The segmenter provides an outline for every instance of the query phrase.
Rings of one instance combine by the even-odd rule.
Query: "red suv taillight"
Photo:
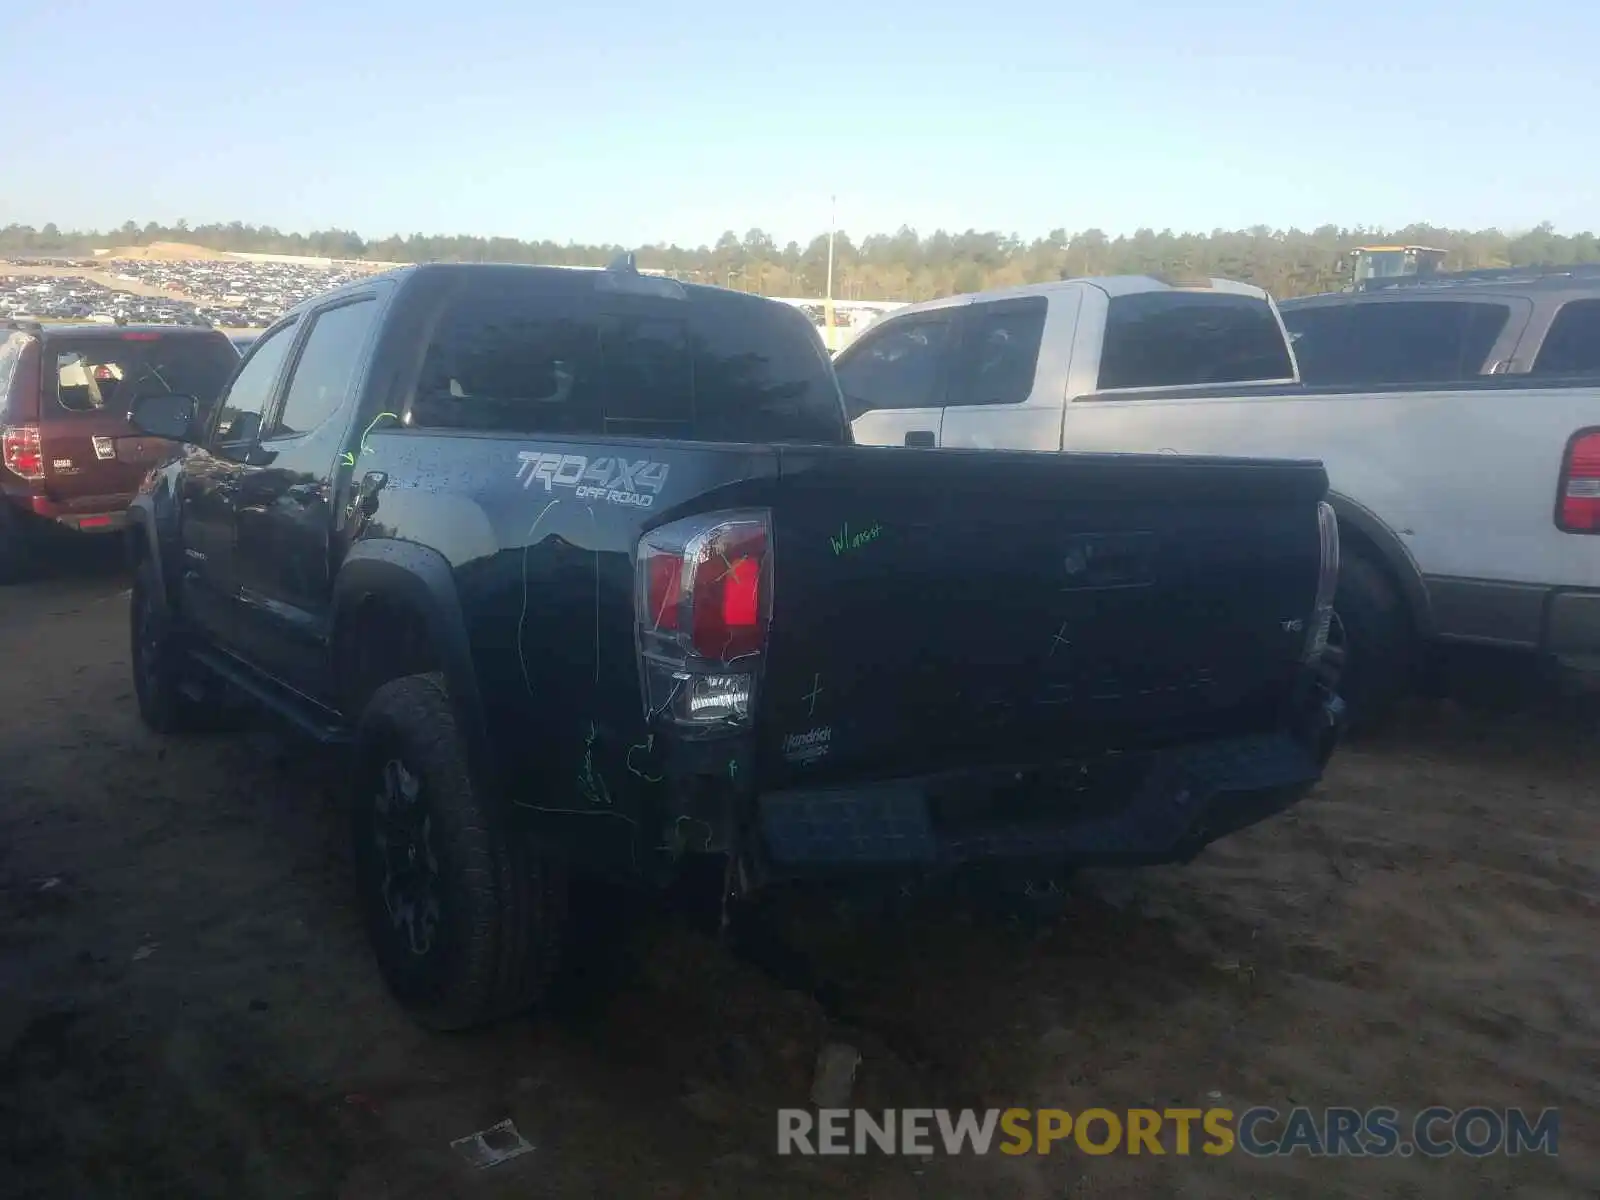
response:
[[[649,716],[661,716],[679,726],[709,731],[745,727],[750,721],[771,612],[772,589],[770,516],[764,509],[718,513],[676,521],[648,532],[639,542],[636,573],[636,624]]]
[[[6,468],[23,479],[36,482],[45,478],[40,429],[35,426],[9,426],[0,431],[0,446],[3,450],[3,461]]]
[[[1560,478],[1555,523],[1562,531],[1572,533],[1600,533],[1600,429],[1582,430],[1570,439],[1564,458]]]

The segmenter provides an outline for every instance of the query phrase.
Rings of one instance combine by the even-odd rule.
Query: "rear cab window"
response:
[[[239,360],[227,338],[194,335],[172,336],[157,333],[93,334],[53,336],[46,343],[46,367],[43,385],[47,400],[53,399],[57,416],[127,414],[136,398],[151,395],[174,394],[194,396],[203,413],[213,406]]]
[[[447,305],[431,336],[405,424],[414,428],[448,428],[488,432],[637,436],[740,442],[840,443],[848,438],[843,406],[830,364],[805,316],[791,308],[736,293],[690,288],[686,297],[557,293],[531,280],[526,285],[462,292]]]
[[[1097,386],[1100,391],[1290,380],[1295,376],[1288,346],[1269,301],[1260,297],[1227,292],[1163,290],[1112,296],[1109,301]]]
[[[1479,300],[1415,299],[1293,308],[1282,315],[1292,338],[1303,381],[1308,384],[1451,383],[1479,377],[1512,314],[1507,303]]]

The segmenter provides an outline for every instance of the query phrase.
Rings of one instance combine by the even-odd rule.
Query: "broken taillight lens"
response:
[[[45,478],[40,429],[36,426],[9,426],[0,431],[0,451],[3,455],[4,466],[13,473],[28,481],[39,481]]]
[[[636,587],[636,622],[649,713],[691,727],[741,726],[749,721],[758,667],[765,648],[772,601],[770,517],[763,509],[691,517],[650,531],[639,542]]]

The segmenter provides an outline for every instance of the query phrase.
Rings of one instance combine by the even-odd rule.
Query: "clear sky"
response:
[[[373,238],[394,232],[468,233],[589,242],[704,242],[758,225],[785,242],[827,229],[829,195],[836,192],[839,226],[857,236],[898,227],[1002,230],[1030,237],[1049,231],[1353,224],[1525,228],[1549,219],[1562,231],[1600,227],[1600,4],[1592,0],[1388,0],[1190,0],[967,2],[892,0],[780,4],[725,0],[650,6],[602,0],[273,0],[0,0],[0,88],[10,120],[0,164],[0,222],[104,227],[134,220],[241,220],[295,231],[340,226]]]

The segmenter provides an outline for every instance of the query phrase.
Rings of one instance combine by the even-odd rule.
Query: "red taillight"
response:
[[[749,718],[759,660],[765,649],[772,599],[770,524],[766,511],[739,511],[680,520],[647,533],[639,544],[636,611],[650,713],[709,731],[717,727],[742,724]]]
[[[11,426],[0,431],[0,445],[3,449],[3,461],[6,468],[23,479],[38,481],[44,478],[44,462],[39,428],[35,426]]]
[[[647,560],[647,599],[646,610],[649,623],[659,630],[676,631],[679,626],[679,606],[681,602],[681,580],[683,563],[681,557],[661,554]]]
[[[705,545],[706,559],[693,566],[693,649],[699,656],[724,663],[761,650],[765,634],[760,611],[761,568],[767,550],[766,526],[723,527],[729,531]]]
[[[128,341],[155,341],[160,340],[161,334],[153,332],[126,332],[121,335],[121,340]]]
[[[1558,496],[1557,526],[1565,532],[1582,533],[1600,533],[1600,429],[1583,431],[1573,437],[1569,443],[1563,463]]]

